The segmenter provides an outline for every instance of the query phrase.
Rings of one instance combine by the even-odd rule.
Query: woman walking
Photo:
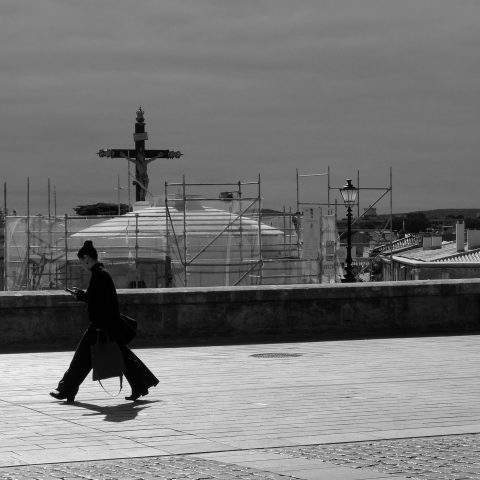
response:
[[[110,338],[118,342],[124,359],[125,367],[124,374],[131,387],[132,393],[124,399],[134,401],[149,393],[148,388],[158,385],[159,381],[143,362],[125,345],[121,343],[119,338],[120,316],[117,294],[114,283],[110,275],[98,260],[98,254],[91,241],[87,240],[77,254],[81,265],[84,269],[91,272],[91,277],[87,290],[73,289],[73,294],[77,300],[88,303],[88,313],[90,324],[84,334],[76,350],[70,365],[58,385],[56,391],[50,392],[51,396],[59,400],[73,402],[80,386],[87,376],[92,368],[91,353],[91,346],[97,342],[98,330],[104,330]]]

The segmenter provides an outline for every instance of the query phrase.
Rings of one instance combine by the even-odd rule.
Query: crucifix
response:
[[[123,158],[135,164],[135,180],[133,183],[136,188],[136,201],[144,201],[147,191],[148,193],[149,179],[147,169],[148,164],[159,158],[179,158],[183,155],[180,151],[164,150],[145,150],[145,141],[149,138],[145,128],[144,112],[140,106],[136,113],[135,131],[133,135],[135,145],[135,149],[101,149],[98,153],[99,157]]]

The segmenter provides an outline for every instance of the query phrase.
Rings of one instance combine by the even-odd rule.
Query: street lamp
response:
[[[355,204],[358,192],[356,187],[353,187],[351,179],[347,179],[347,184],[343,187],[339,189],[346,207],[347,207],[347,249],[346,266],[345,270],[346,272],[345,276],[341,281],[344,283],[349,283],[356,282],[356,279],[352,272],[352,258],[351,253],[352,245],[351,238],[352,234],[351,230],[352,218],[352,206]]]

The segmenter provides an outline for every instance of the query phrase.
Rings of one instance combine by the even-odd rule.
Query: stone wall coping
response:
[[[342,284],[259,286],[233,287],[207,287],[124,289],[118,289],[120,303],[125,302],[131,304],[177,304],[220,303],[241,301],[262,302],[266,301],[307,300],[316,300],[385,297],[417,296],[426,295],[432,296],[448,294],[465,295],[480,294],[480,279],[455,279],[451,280],[420,280],[416,281],[360,283]],[[69,293],[61,291],[46,291],[28,291],[0,292],[0,308],[7,308],[18,303],[21,298],[24,307],[38,307],[42,305],[49,306],[54,300],[56,305],[63,305],[82,304],[74,299]]]

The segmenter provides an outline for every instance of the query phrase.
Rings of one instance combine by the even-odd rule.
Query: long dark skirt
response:
[[[59,383],[57,389],[61,394],[74,397],[77,393],[80,386],[92,369],[91,352],[91,345],[95,344],[97,340],[97,332],[93,327],[89,327],[84,334],[78,345],[69,367],[62,379]],[[124,374],[131,387],[133,393],[141,393],[145,392],[151,387],[156,386],[159,382],[155,376],[141,360],[125,345],[120,345],[125,364],[125,369]]]

